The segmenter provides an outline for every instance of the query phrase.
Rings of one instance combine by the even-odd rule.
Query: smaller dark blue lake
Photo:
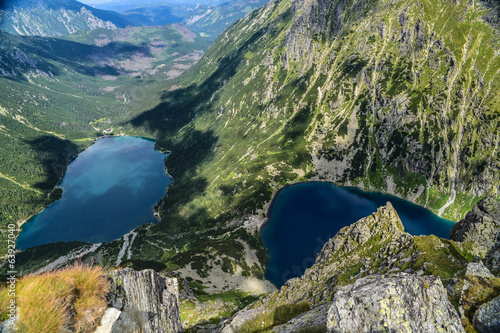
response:
[[[299,183],[283,189],[276,196],[270,210],[269,222],[262,230],[261,235],[264,245],[269,251],[269,261],[266,271],[266,278],[279,287],[283,285],[290,278],[301,276],[305,270],[313,265],[317,254],[328,240],[334,236],[342,227],[347,226],[375,212],[377,208],[384,205],[390,201],[398,213],[407,232],[413,235],[428,235],[433,234],[439,237],[448,238],[454,222],[443,219],[422,207],[396,197],[374,192],[367,192],[354,188],[337,187],[330,183],[322,182]]]
[[[17,248],[22,249],[58,241],[82,241],[92,243],[107,242],[117,239],[141,224],[157,222],[152,208],[166,193],[166,187],[172,180],[166,175],[164,161],[167,155],[154,150],[154,140],[136,137],[124,137],[102,138],[83,152],[70,164],[60,185],[64,192],[62,198],[25,223],[17,240]]]

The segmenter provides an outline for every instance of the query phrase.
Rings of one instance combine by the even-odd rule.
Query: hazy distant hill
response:
[[[22,35],[55,36],[59,36],[73,33],[80,30],[92,30],[98,28],[103,28],[114,29],[133,24],[118,13],[97,9],[73,0],[24,0],[22,1],[14,1],[8,2],[0,12],[0,29],[10,33]]]
[[[172,6],[157,6],[153,7],[142,7],[128,10],[122,13],[122,15],[135,24],[140,25],[152,26],[155,25],[162,25],[172,23],[181,22],[183,19],[182,13],[177,13]]]
[[[269,2],[269,0],[238,0],[229,2],[216,6],[203,5],[201,4],[196,7],[192,13],[184,18],[183,23],[185,24],[195,31],[203,34],[207,37],[211,37],[214,39],[225,29],[239,19],[243,18],[250,12],[260,7]]]
[[[204,36],[214,39],[225,29],[237,20],[242,18],[250,12],[269,2],[269,0],[230,0],[222,3],[211,1],[190,2],[176,3],[169,3],[165,5],[138,4],[136,7],[130,8],[131,4],[124,7],[118,7],[111,4],[109,8],[122,8],[121,15],[136,25],[144,25],[148,26],[182,22],[193,30]]]

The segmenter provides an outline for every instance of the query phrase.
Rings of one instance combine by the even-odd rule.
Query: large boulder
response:
[[[359,279],[353,284],[340,288],[337,292],[328,313],[327,328],[329,333],[354,332],[465,332],[461,324],[460,318],[455,309],[448,300],[446,292],[441,282],[440,278],[432,276],[420,276],[404,273],[389,275],[373,275]]]
[[[464,219],[455,224],[450,233],[450,239],[469,244],[472,253],[483,258],[488,255],[491,255],[496,246],[496,244],[499,240],[500,232],[500,204],[493,196],[486,196],[477,203]]]
[[[475,312],[473,322],[475,327],[479,332],[484,333],[495,333],[500,332],[500,296],[489,302],[484,304]]]

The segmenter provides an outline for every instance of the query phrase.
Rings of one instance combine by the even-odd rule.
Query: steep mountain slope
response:
[[[0,184],[0,228],[4,229],[7,223],[24,221],[42,209],[61,195],[60,190],[53,191],[71,158],[79,151],[90,144],[107,127],[114,126],[119,134],[118,124],[131,118],[160,101],[159,92],[174,78],[198,61],[210,44],[182,25],[160,27],[140,27],[114,30],[102,29],[66,36],[66,40],[54,38],[17,36],[0,31]],[[7,243],[2,241],[0,245],[0,253],[4,253]]]
[[[80,30],[92,30],[98,28],[106,28],[111,29],[122,28],[133,23],[117,13],[97,9],[73,0],[15,0],[9,1],[0,10],[0,29],[10,33],[24,35],[53,36],[58,36],[70,34]]]
[[[321,179],[395,194],[434,209],[449,218],[461,218],[477,197],[487,192],[498,193],[498,123],[499,119],[498,74],[500,66],[497,32],[482,20],[483,8],[467,3],[397,1],[390,4],[381,2],[297,1],[275,1],[250,15],[224,32],[194,71],[196,83],[166,95],[165,103],[136,119],[132,124],[159,133],[161,145],[174,151],[166,164],[177,182],[169,191],[164,209],[165,223],[168,227],[193,226],[212,219],[229,220],[256,213],[268,203],[272,194],[282,185],[302,179]],[[197,182],[199,189],[182,189],[188,182]],[[175,119],[166,123],[159,120],[166,115]],[[198,153],[190,159],[192,149]],[[186,223],[176,223],[177,217]]]
[[[428,328],[423,331],[463,332],[462,323],[468,332],[474,332],[471,325],[474,313],[480,305],[500,295],[500,278],[493,276],[481,262],[469,262],[475,258],[470,252],[470,244],[441,239],[434,236],[412,236],[405,232],[399,216],[390,203],[372,214],[343,229],[327,242],[316,258],[315,264],[301,277],[289,280],[279,291],[267,295],[238,313],[224,323],[222,332],[258,332],[276,326],[272,332],[299,332],[301,327],[314,327],[319,331],[327,322],[326,313],[331,306],[328,325],[338,327],[328,332],[356,332],[379,331],[378,325],[384,325],[388,330],[403,331],[396,326],[415,325],[411,332],[424,327],[423,322],[436,315],[444,317],[436,320],[439,328]],[[313,309],[302,316],[292,315],[295,319],[277,327],[272,315],[279,313],[280,308],[293,306],[307,301]],[[427,289],[427,295],[421,298],[413,293],[420,289]],[[430,295],[433,291],[431,286],[437,282],[440,295]],[[405,309],[414,315],[405,319]],[[460,322],[453,306],[458,310],[462,317]],[[418,276],[427,277],[427,282],[419,281]],[[434,314],[433,306],[443,307]],[[451,316],[446,315],[449,310],[456,313]]]

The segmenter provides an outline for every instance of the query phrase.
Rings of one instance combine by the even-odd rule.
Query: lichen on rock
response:
[[[328,313],[327,326],[329,333],[352,332],[465,332],[460,322],[459,315],[447,299],[447,295],[439,277],[430,276],[418,276],[413,274],[399,273],[392,275],[374,275],[359,279],[353,284],[341,288],[336,293]]]
[[[480,200],[466,216],[464,219],[455,224],[450,234],[452,240],[474,244],[473,250],[478,256],[485,257],[494,246],[497,241],[500,234],[500,204],[491,196],[486,196]]]
[[[482,305],[476,312],[474,316],[474,324],[475,328],[479,330],[479,332],[484,333],[491,333],[500,332],[500,296],[489,302]]]

